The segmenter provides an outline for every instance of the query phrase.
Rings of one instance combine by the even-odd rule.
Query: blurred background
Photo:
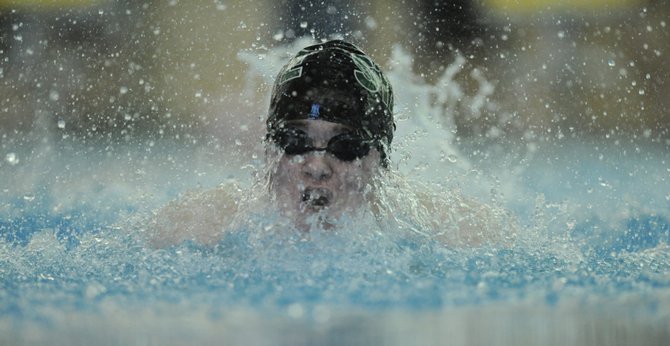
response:
[[[453,79],[462,87],[464,104],[449,109],[459,138],[549,140],[567,138],[646,138],[663,145],[670,145],[670,22],[670,3],[663,0],[463,0],[319,1],[297,0],[250,1],[230,0],[0,0],[0,129],[2,165],[12,164],[16,148],[64,142],[107,148],[126,144],[152,146],[160,140],[225,148],[255,146],[261,139],[271,80],[280,66],[269,62],[260,76],[247,73],[251,64],[263,65],[266,52],[306,36],[316,40],[341,37],[357,43],[388,71],[399,67],[391,52],[399,48],[409,55],[416,79],[435,84],[462,57]],[[417,110],[405,109],[402,116],[409,117]]]

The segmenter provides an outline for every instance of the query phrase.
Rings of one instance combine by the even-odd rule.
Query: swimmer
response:
[[[336,227],[343,216],[355,217],[361,213],[371,214],[378,220],[396,219],[403,213],[421,217],[419,224],[434,230],[433,236],[446,242],[478,243],[489,237],[486,230],[497,229],[494,209],[460,198],[448,199],[420,190],[413,190],[415,195],[390,197],[382,188],[386,177],[391,175],[389,153],[395,129],[393,113],[393,93],[391,85],[379,66],[357,47],[340,39],[305,47],[283,67],[275,80],[266,125],[267,133],[265,139],[268,168],[266,191],[260,198],[266,198],[271,206],[298,230],[307,232],[314,227],[328,230]],[[152,218],[149,225],[150,243],[159,247],[172,245],[188,240],[206,244],[214,244],[221,239],[241,211],[242,190],[231,183],[212,190],[189,195],[162,208]]]

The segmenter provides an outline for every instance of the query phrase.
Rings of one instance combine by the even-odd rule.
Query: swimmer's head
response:
[[[353,130],[355,134],[375,145],[381,154],[382,162],[385,166],[388,160],[386,154],[392,140],[395,127],[393,116],[393,92],[390,84],[378,65],[357,47],[340,39],[305,47],[283,67],[274,84],[267,123],[268,138],[272,138],[277,131],[285,127],[287,122],[308,119],[321,120],[341,124]]]

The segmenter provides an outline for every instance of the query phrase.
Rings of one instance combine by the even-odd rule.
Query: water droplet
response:
[[[639,95],[645,95],[645,90],[643,89],[641,89],[638,91]]]
[[[304,29],[308,27],[308,23],[305,21],[304,21],[300,23],[300,28]]]
[[[127,87],[123,86],[121,86],[119,91],[122,95],[127,93],[129,89]]]
[[[66,124],[65,120],[61,119],[59,119],[57,123],[58,128],[60,129],[64,129],[66,125]]]
[[[273,35],[273,39],[276,41],[281,41],[284,37],[284,32],[281,30],[279,31]]]
[[[305,160],[305,159],[304,155],[295,155],[294,157],[290,159],[290,163],[293,164],[300,164],[304,162]]]
[[[12,152],[13,153],[8,153],[5,158],[6,161],[11,165],[15,165],[19,163],[19,159],[17,155],[16,154]]]
[[[613,61],[615,60],[610,58],[607,62],[608,66],[613,67],[616,65],[615,61]]]
[[[59,99],[59,95],[58,91],[54,90],[51,90],[49,94],[49,99],[52,101],[58,101]]]
[[[377,28],[378,25],[376,21],[373,17],[369,16],[368,15],[365,19],[365,24],[367,27],[368,28],[373,30]]]

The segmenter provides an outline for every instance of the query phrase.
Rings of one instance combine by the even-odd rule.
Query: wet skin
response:
[[[271,175],[271,193],[275,196],[280,212],[292,219],[298,228],[308,230],[315,223],[324,228],[331,228],[344,213],[353,213],[370,198],[370,185],[373,178],[380,170],[380,153],[372,147],[368,155],[352,161],[342,161],[327,151],[311,151],[301,155],[290,155],[283,153]],[[292,122],[288,125],[306,132],[315,148],[325,148],[332,137],[350,130],[346,127],[340,124],[319,120],[301,120]]]

